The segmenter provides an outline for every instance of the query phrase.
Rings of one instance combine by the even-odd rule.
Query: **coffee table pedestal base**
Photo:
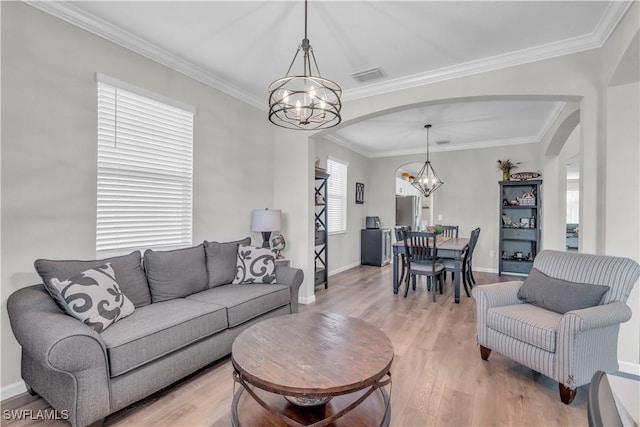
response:
[[[389,396],[384,388],[377,389],[357,406],[340,417],[326,423],[322,422],[350,405],[368,391],[364,390],[344,395],[334,396],[328,404],[312,407],[301,407],[290,403],[283,396],[252,388],[265,403],[274,411],[292,420],[302,426],[323,425],[329,425],[342,427],[351,426],[388,426],[390,421],[390,407]],[[241,386],[235,392],[231,410],[231,420],[234,427],[249,426],[282,426],[293,425],[276,415],[271,413],[262,406]]]

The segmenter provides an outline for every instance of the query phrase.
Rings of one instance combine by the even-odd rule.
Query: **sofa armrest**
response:
[[[592,376],[598,369],[610,373],[619,369],[617,357],[618,334],[620,324],[627,321],[631,318],[631,309],[624,303],[618,302],[611,303],[568,312],[563,315],[560,321],[557,337],[556,362],[556,371],[560,382],[572,389],[590,382]]]
[[[38,285],[21,289],[13,293],[7,301],[7,306],[10,322],[14,334],[21,347],[41,364],[65,371],[78,371],[86,369],[96,363],[103,364],[106,370],[107,363],[105,346],[98,333],[83,323],[63,312],[49,296],[42,285]]]
[[[80,321],[64,313],[46,292],[43,285],[36,285],[17,290],[6,300],[11,328],[23,351],[22,362],[22,379],[57,410],[68,410],[71,425],[85,425],[104,417],[110,412],[109,390],[109,372],[106,349],[98,333]]]
[[[511,281],[509,282],[503,282],[487,285],[478,286],[474,287],[472,291],[476,304],[477,332],[477,343],[483,346],[488,346],[488,336],[487,313],[490,308],[495,307],[519,304],[524,303],[517,298],[517,293],[523,282],[521,281]]]
[[[304,276],[303,270],[296,268],[288,267],[280,265],[276,265],[276,269],[275,271],[277,284],[287,285],[290,287],[291,297],[291,313],[298,313],[298,298],[299,288],[303,282]]]

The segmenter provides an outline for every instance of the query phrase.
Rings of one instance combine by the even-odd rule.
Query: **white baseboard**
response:
[[[628,362],[619,361],[619,370],[622,372],[630,374],[637,376],[640,376],[640,364],[639,364]]]
[[[311,295],[310,297],[305,297],[299,296],[298,298],[298,302],[301,304],[306,304],[304,305],[310,304],[316,301],[316,299],[315,295]]]
[[[5,400],[12,397],[27,391],[26,384],[22,380],[15,383],[5,386],[0,389],[0,400]]]
[[[334,270],[330,271],[328,275],[330,277],[334,275],[350,269],[356,267],[360,265],[360,262],[356,262],[339,268]]]
[[[487,273],[493,273],[497,274],[498,273],[498,269],[493,268],[479,267],[473,267],[474,272],[475,271]]]

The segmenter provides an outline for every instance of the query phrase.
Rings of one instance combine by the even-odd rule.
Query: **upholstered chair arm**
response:
[[[72,425],[86,425],[105,417],[110,411],[109,402],[109,371],[105,346],[98,333],[80,321],[64,313],[49,296],[41,284],[17,290],[8,298],[7,306],[11,327],[18,342],[22,347],[22,376],[26,383],[56,409],[60,411],[66,410]]]
[[[494,307],[518,304],[523,303],[517,297],[517,293],[523,282],[521,281],[512,281],[508,282],[503,282],[487,285],[477,286],[473,288],[472,292],[478,306],[482,306],[485,310]]]
[[[618,370],[617,349],[619,326],[631,318],[632,311],[625,303],[619,302],[611,303],[568,312],[561,319],[557,335],[556,368],[558,375],[558,380],[568,387],[573,388],[589,383],[595,371],[600,370],[611,372]]]
[[[298,298],[299,288],[303,282],[304,276],[303,270],[286,266],[276,265],[276,269],[275,271],[277,284],[287,285],[290,287],[291,297],[291,313],[298,313]]]
[[[472,291],[476,304],[477,330],[477,340],[479,345],[488,346],[487,334],[488,330],[486,319],[487,319],[487,312],[490,308],[509,305],[521,304],[522,302],[517,297],[517,293],[523,282],[521,281],[511,281],[479,286],[474,287]]]
[[[618,324],[623,323],[631,319],[632,313],[631,309],[624,303],[620,302],[613,302],[613,303],[591,307],[579,310],[571,311],[566,313],[561,320],[560,325],[560,329],[569,329],[575,334],[581,331],[590,329],[601,328]]]

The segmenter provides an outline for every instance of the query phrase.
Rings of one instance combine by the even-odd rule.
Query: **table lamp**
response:
[[[281,230],[281,210],[275,209],[270,210],[267,208],[259,210],[253,210],[251,217],[251,227],[252,231],[261,232],[263,239],[262,248],[270,248],[269,240],[272,232]]]

